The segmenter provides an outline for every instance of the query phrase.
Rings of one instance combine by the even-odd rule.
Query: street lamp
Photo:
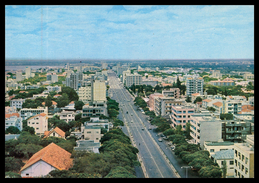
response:
[[[186,178],[188,178],[188,168],[194,168],[191,166],[182,166],[181,169],[184,168],[186,169]]]

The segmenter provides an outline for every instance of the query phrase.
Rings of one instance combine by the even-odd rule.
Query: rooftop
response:
[[[227,146],[234,145],[234,142],[225,141],[223,142],[218,142],[208,141],[206,142],[205,142],[207,146]]]
[[[234,150],[232,149],[227,149],[229,150],[224,150],[215,152],[215,154],[211,155],[213,158],[218,159],[234,159]]]

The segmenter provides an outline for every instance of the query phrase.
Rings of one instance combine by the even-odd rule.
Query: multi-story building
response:
[[[73,88],[74,90],[78,90],[79,80],[79,78],[78,73],[71,72],[71,74],[69,75],[67,75],[66,80],[66,86]]]
[[[46,78],[47,81],[51,81],[53,83],[58,82],[58,75],[57,77],[56,73],[47,73]]]
[[[22,123],[22,120],[19,114],[17,113],[13,113],[9,114],[5,114],[5,130],[11,126],[17,127],[21,132],[23,127]]]
[[[97,80],[95,80],[92,84],[92,101],[102,101],[106,102],[106,87],[105,82]]]
[[[181,125],[183,130],[185,130],[186,124],[186,123],[191,121],[191,115],[194,114],[195,110],[194,106],[172,106],[172,112],[170,116],[171,122],[172,120],[172,125],[174,128],[179,125]]]
[[[95,116],[97,117],[103,115],[107,116],[108,115],[107,111],[107,107],[106,103],[97,103],[99,104],[94,103],[96,104],[92,105],[87,104],[83,106],[82,111],[82,118],[91,117],[95,117]]]
[[[235,84],[235,83],[232,79],[228,78],[225,79],[221,81],[220,80],[216,81],[210,81],[209,84],[216,86],[234,86]]]
[[[83,123],[81,127],[82,139],[87,140],[93,140],[95,142],[99,142],[99,141],[103,135],[102,133],[101,135],[101,127],[93,126],[84,126]]]
[[[216,78],[221,78],[222,77],[222,73],[221,75],[220,70],[212,70],[211,73],[212,74],[211,77]]]
[[[236,114],[242,110],[242,101],[238,100],[222,100],[222,113],[225,113],[223,114],[227,113]]]
[[[224,141],[221,139],[222,140],[214,141],[204,141],[204,150],[206,150],[210,152],[210,157],[215,154],[215,152],[231,149],[233,150],[234,148],[234,142]]]
[[[50,91],[54,91],[58,93],[59,92],[61,92],[61,86],[55,85],[57,86],[49,86],[45,87],[47,88],[47,91],[52,92]]]
[[[203,150],[204,146],[204,141],[217,141],[222,138],[222,131],[221,120],[211,116],[212,115],[208,112],[204,112],[202,113],[196,113],[192,114],[191,119],[190,125],[191,125],[190,129],[191,131],[190,135],[193,139],[194,143],[200,145],[200,146]]]
[[[254,80],[254,74],[250,73],[246,73],[243,75],[243,79],[248,80]]]
[[[164,95],[166,97],[170,97],[179,98],[180,96],[180,89],[178,88],[170,88],[170,90],[164,90],[162,91],[162,95]]]
[[[222,125],[222,139],[225,141],[238,142],[242,142],[245,140],[246,136],[253,133],[252,123],[250,122],[245,121],[227,120],[223,120],[221,121]]]
[[[85,103],[89,102],[90,100],[91,102],[92,94],[92,87],[90,86],[84,86],[86,87],[81,87],[79,88],[77,93],[79,98],[79,101],[81,101]]]
[[[150,111],[153,111],[155,107],[155,98],[159,97],[163,97],[164,96],[160,93],[153,93],[155,94],[151,94],[149,95],[149,99],[148,103]]]
[[[202,77],[195,77],[193,78],[187,78],[186,83],[186,95],[190,95],[189,96],[194,93],[200,93],[200,95],[203,95],[203,87],[204,81]]]
[[[22,76],[22,72],[18,71],[20,72],[16,72],[16,79],[17,83],[18,81],[22,81],[23,80]]]
[[[122,74],[122,83],[124,84],[126,79],[126,75],[129,74],[131,74],[131,71],[129,70],[125,70],[127,71],[123,71]]]
[[[14,99],[10,101],[10,106],[12,107],[16,107],[17,110],[18,108],[21,109],[22,107],[22,105],[25,101],[25,99]]]
[[[155,105],[154,111],[156,115],[157,116],[162,115],[160,116],[169,115],[171,114],[172,106],[177,105],[184,105],[186,103],[185,100],[181,99],[176,99],[173,97],[158,97],[156,98],[155,99],[155,103],[154,107]]]
[[[211,159],[212,158],[214,162],[218,164],[220,168],[223,168],[224,164],[224,160],[226,163],[226,178],[233,178],[234,174],[234,151],[233,149],[229,149],[227,150],[223,150],[215,152],[215,154],[211,155]]]
[[[25,71],[25,75],[26,79],[30,78],[31,76],[31,67],[26,67]]]
[[[33,127],[35,130],[35,134],[38,135],[44,135],[44,132],[47,131],[48,131],[48,118],[46,113],[41,113],[39,114],[38,114],[29,118],[27,121],[27,126]]]
[[[71,122],[69,121],[74,121],[75,119],[75,115],[78,114],[73,111],[68,110],[64,110],[59,113],[60,119],[61,120],[63,120],[67,123]]]
[[[134,73],[135,74],[126,74],[126,81],[125,83],[127,87],[129,87],[133,85],[133,84],[138,85],[142,85],[142,76],[138,74]]]
[[[254,135],[247,135],[246,139],[246,143],[235,143],[234,146],[234,177],[237,178],[254,178]]]
[[[48,114],[48,107],[38,107],[36,108],[24,108],[19,111],[20,115],[22,119],[23,120],[27,119],[29,117],[34,116],[38,114],[43,113]]]

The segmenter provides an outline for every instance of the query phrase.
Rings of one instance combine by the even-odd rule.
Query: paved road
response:
[[[152,136],[148,129],[149,125],[145,123],[145,117],[140,112],[136,110],[136,106],[134,106],[133,99],[126,89],[123,88],[115,74],[116,73],[109,73],[108,77],[110,89],[109,90],[109,96],[113,99],[120,103],[120,110],[121,114],[118,116],[124,121],[125,125],[123,128],[124,132],[126,128],[129,136],[133,139],[133,143],[139,150],[138,157],[142,164],[142,167],[145,177],[154,178],[176,178],[180,177],[168,160],[156,141]]]

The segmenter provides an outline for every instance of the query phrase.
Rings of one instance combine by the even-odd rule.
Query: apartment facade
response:
[[[92,83],[93,92],[92,93],[92,101],[106,101],[106,85],[104,81],[96,80]]]
[[[92,140],[96,143],[99,142],[99,141],[103,135],[102,133],[101,135],[101,127],[93,126],[85,126],[82,124],[81,128],[82,138],[85,140]]]
[[[254,178],[254,135],[247,135],[246,143],[235,143],[234,146],[234,177],[237,178]]]
[[[84,87],[80,87],[77,93],[78,93],[79,99],[79,101],[81,101],[85,103],[89,102],[90,100],[91,102],[92,94],[92,90],[91,86],[86,86]]]
[[[107,107],[106,103],[95,103],[91,105],[87,104],[83,106],[82,111],[82,118],[91,117],[98,117],[102,115],[102,114],[106,116],[108,115],[107,111]]]
[[[34,128],[35,130],[35,134],[38,135],[44,135],[44,132],[47,131],[48,131],[48,119],[47,114],[43,113],[39,113],[41,114],[38,114],[29,118],[27,121],[27,125]]]
[[[18,113],[14,113],[10,114],[5,114],[5,130],[11,126],[17,127],[21,132],[23,128],[22,129],[23,125],[22,120]]]
[[[159,97],[163,97],[164,96],[160,93],[153,93],[155,94],[151,94],[149,95],[149,99],[148,103],[150,111],[153,111],[155,107],[155,98]]]
[[[129,87],[133,85],[133,84],[138,85],[142,85],[142,76],[138,74],[134,73],[135,74],[126,74],[126,76],[125,83],[127,87]]]
[[[204,141],[217,141],[222,138],[222,131],[221,120],[211,116],[212,115],[208,112],[204,113],[196,113],[192,114],[191,119],[190,125],[191,125],[190,129],[191,131],[190,135],[193,139],[194,140],[194,144],[196,144],[200,145],[201,148],[204,149]]]
[[[191,121],[191,115],[194,114],[195,110],[193,106],[172,106],[172,112],[170,116],[172,122],[172,126],[175,128],[177,127],[175,126],[181,125],[183,130],[185,130],[186,126],[186,123]]]
[[[34,116],[38,114],[43,113],[48,114],[48,107],[38,107],[36,108],[24,108],[19,111],[20,117],[21,115],[22,120],[24,120],[29,117]]]
[[[14,99],[10,101],[10,107],[16,107],[17,110],[18,108],[21,109],[22,107],[22,105],[25,101],[25,99]]]
[[[209,84],[216,86],[234,86],[235,84],[235,83],[232,79],[228,78],[225,79],[221,81],[222,80],[214,81],[210,81]]]
[[[200,93],[200,95],[203,95],[203,87],[204,81],[202,77],[197,77],[191,78],[192,77],[188,78],[187,77],[186,84],[186,95],[190,95],[189,96],[192,94],[196,93]]]
[[[164,90],[162,91],[162,95],[166,96],[164,97],[169,97],[180,98],[180,89],[178,88],[170,88],[170,90]]]
[[[158,97],[156,98],[155,99],[155,106],[154,111],[156,115],[157,116],[161,115],[162,116],[166,115],[170,115],[172,109],[171,109],[173,105],[181,105],[185,104],[185,100],[177,99],[176,99],[173,97]]]
[[[61,111],[59,114],[60,116],[60,120],[63,120],[67,123],[71,122],[69,121],[74,121],[75,119],[75,115],[78,114],[73,111],[65,110]]]

